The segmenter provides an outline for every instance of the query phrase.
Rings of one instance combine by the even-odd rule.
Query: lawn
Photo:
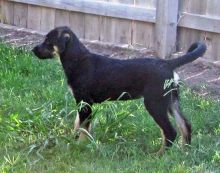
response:
[[[184,113],[192,123],[193,129],[192,146],[182,149],[180,136],[176,141],[173,147],[160,157],[154,154],[160,147],[161,141],[160,130],[145,110],[141,100],[121,102],[107,102],[94,106],[94,129],[91,137],[85,143],[80,143],[74,140],[73,124],[77,108],[75,102],[68,89],[63,72],[58,60],[39,60],[28,51],[23,49],[14,48],[0,43],[0,172],[27,172],[40,173],[47,172],[52,173],[56,172],[97,173],[112,172],[141,173],[162,172],[166,173],[205,172],[219,172],[220,168],[220,104],[209,98],[204,98],[198,95],[185,86],[181,87],[181,103]]]

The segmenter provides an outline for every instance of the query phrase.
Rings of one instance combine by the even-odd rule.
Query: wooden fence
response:
[[[185,51],[192,42],[200,40],[205,40],[208,46],[207,56],[210,60],[215,61],[220,60],[220,50],[218,47],[220,44],[220,0],[0,0],[1,4],[1,22],[7,24],[28,28],[40,31],[48,31],[57,26],[66,25],[71,27],[80,38],[90,40],[95,40],[117,44],[127,44],[137,46],[142,46],[151,49],[156,50],[159,56],[164,57],[168,56],[177,49]]]

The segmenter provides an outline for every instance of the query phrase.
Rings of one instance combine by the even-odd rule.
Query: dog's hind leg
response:
[[[191,125],[184,116],[180,109],[179,101],[178,98],[173,98],[171,102],[170,109],[169,109],[171,114],[175,117],[176,122],[181,134],[183,142],[183,145],[188,144],[192,143],[191,142]]]
[[[162,153],[166,147],[168,147],[172,146],[177,134],[175,129],[172,126],[169,120],[168,115],[168,103],[166,99],[159,100],[159,99],[156,101],[150,101],[145,99],[144,101],[145,105],[146,108],[157,124],[158,124],[162,131],[163,140],[163,144],[161,148],[158,153]]]

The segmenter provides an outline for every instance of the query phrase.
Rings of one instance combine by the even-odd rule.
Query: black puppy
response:
[[[136,99],[144,96],[144,103],[147,110],[162,130],[164,138],[162,149],[161,151],[163,151],[164,146],[168,147],[172,145],[177,135],[176,131],[172,126],[168,118],[168,113],[174,116],[181,133],[183,140],[183,144],[190,144],[191,140],[191,126],[182,113],[179,106],[178,85],[179,76],[174,71],[174,69],[192,61],[203,55],[206,50],[206,45],[199,42],[193,44],[189,49],[186,55],[184,55],[176,59],[168,60],[147,58],[127,60],[112,59],[104,56],[91,53],[79,40],[73,32],[67,27],[58,27],[49,32],[46,36],[45,41],[41,44],[34,47],[33,51],[38,58],[43,59],[48,59],[53,58],[55,54],[59,55],[64,71],[66,75],[68,84],[73,92],[77,104],[83,101],[87,103],[78,112],[75,122],[75,131],[83,124],[85,129],[89,130],[92,113],[91,106],[95,103],[100,103],[106,100],[116,100],[120,97],[120,100]],[[165,81],[169,80],[174,82],[170,85],[164,87]],[[80,138],[82,138],[83,134],[80,134]]]

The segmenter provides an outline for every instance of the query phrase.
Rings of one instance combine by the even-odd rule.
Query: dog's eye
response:
[[[53,47],[53,43],[52,45],[49,41],[47,41],[45,42],[46,46],[51,47]]]

